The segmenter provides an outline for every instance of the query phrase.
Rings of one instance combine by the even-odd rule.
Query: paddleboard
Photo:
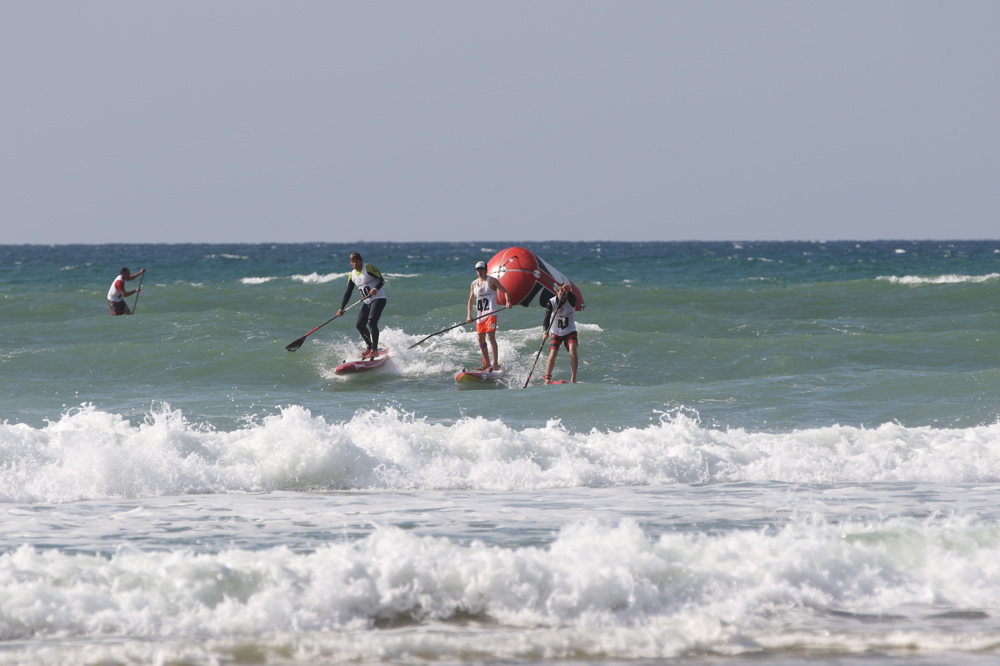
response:
[[[506,375],[506,370],[502,367],[495,371],[463,371],[455,375],[455,381],[462,383],[478,383],[496,381],[502,378]]]
[[[380,350],[380,354],[374,359],[362,359],[350,361],[346,361],[334,369],[335,374],[348,374],[362,372],[381,367],[388,361],[388,350]]]

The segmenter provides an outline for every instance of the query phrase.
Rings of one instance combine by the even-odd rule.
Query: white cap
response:
[[[485,262],[484,261],[480,261],[476,263],[475,268],[477,269],[481,268],[485,268],[487,267]]]

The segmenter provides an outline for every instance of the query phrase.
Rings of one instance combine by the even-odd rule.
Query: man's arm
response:
[[[553,309],[551,301],[547,301],[546,306],[546,312],[543,323],[543,336],[547,335],[550,326],[551,320],[553,313]]]
[[[490,278],[491,285],[494,289],[503,293],[506,297],[506,307],[510,308],[512,304],[510,300],[510,295],[508,291],[496,278],[491,276]]]
[[[343,311],[347,304],[355,287],[354,281],[349,278],[347,287],[343,296],[342,301],[340,308],[341,313]]]

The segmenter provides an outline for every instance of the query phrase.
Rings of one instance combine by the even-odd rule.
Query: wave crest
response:
[[[432,422],[392,408],[359,411],[347,422],[331,422],[295,404],[228,433],[188,422],[180,411],[165,406],[152,410],[137,427],[121,416],[84,405],[39,429],[22,424],[0,424],[0,502],[66,502],[84,499],[291,490],[400,489],[471,489],[498,490],[751,481],[806,483],[888,482],[893,481],[967,483],[1000,480],[1000,425],[960,429],[910,428],[888,423],[875,429],[835,426],[779,434],[704,428],[693,411],[681,410],[661,414],[659,422],[645,427],[572,433],[556,419],[539,428],[514,429],[499,419],[463,418],[449,424]]]

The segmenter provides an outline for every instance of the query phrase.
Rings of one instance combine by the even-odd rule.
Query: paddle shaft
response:
[[[453,325],[431,334],[423,338],[407,348],[408,349],[412,349],[428,339],[435,336],[488,316],[497,314],[499,310],[491,312],[488,312],[482,315],[476,317],[471,320]],[[504,266],[519,255],[513,255],[504,262],[500,267]],[[508,308],[510,307],[510,295],[506,293]]]
[[[534,370],[540,357],[540,355],[548,338],[548,332],[551,327],[551,322],[550,327],[546,329],[543,339],[527,377],[525,382],[522,388],[527,388]]]
[[[144,272],[140,277],[140,282],[137,288],[135,300],[132,309],[132,314],[134,315],[137,308],[137,304],[139,296],[139,290],[141,287],[142,282],[144,278]]]
[[[335,319],[342,315],[339,313],[329,319],[305,334],[285,347],[286,350],[294,352],[300,347],[301,347],[307,337]],[[360,299],[344,309],[344,312],[354,307],[363,301],[365,299]]]
[[[535,359],[526,379],[524,386],[521,388],[527,388],[534,370],[536,366],[546,342],[552,325],[555,321],[557,312],[563,303],[564,302],[557,301],[557,305],[553,310],[539,349],[536,355]]]
[[[411,349],[419,345],[423,342],[430,338],[440,334],[446,332],[475,321],[482,318],[498,314],[499,310],[496,311],[488,312],[482,315],[477,316],[470,321],[462,322],[433,333],[423,338],[417,342],[409,346],[407,349]]]

